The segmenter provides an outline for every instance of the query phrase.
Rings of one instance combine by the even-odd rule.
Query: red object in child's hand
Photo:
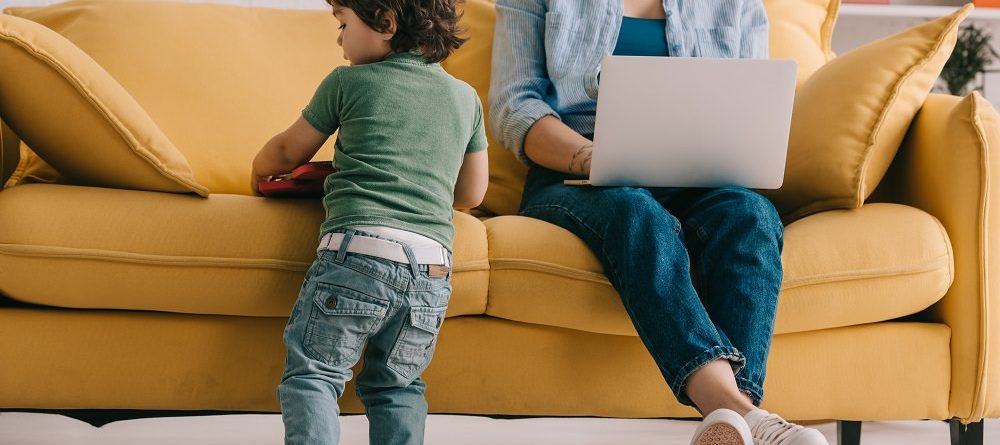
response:
[[[259,183],[258,188],[261,194],[266,197],[281,198],[301,198],[320,197],[324,196],[324,183],[327,176],[336,171],[331,161],[321,161],[304,164],[298,167],[288,174],[269,178]]]

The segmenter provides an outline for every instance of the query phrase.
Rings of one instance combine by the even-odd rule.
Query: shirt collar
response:
[[[388,61],[392,61],[422,65],[426,65],[430,64],[418,50],[411,51],[396,53],[388,56],[385,60]]]

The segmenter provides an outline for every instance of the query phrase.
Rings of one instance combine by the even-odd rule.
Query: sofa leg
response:
[[[983,445],[984,441],[984,423],[982,420],[972,423],[963,426],[958,419],[950,419],[950,436],[952,445]]]
[[[837,423],[837,435],[838,445],[860,445],[862,426],[862,421],[847,421],[839,420]]]

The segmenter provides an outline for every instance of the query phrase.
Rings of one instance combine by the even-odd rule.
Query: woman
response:
[[[797,425],[758,408],[763,396],[762,389],[782,276],[780,256],[784,229],[773,206],[759,194],[739,186],[710,189],[653,188],[588,188],[563,185],[563,180],[589,176],[600,61],[607,54],[655,56],[767,58],[768,26],[762,0],[498,0],[490,97],[492,130],[497,139],[530,168],[519,213],[564,227],[585,241],[602,263],[607,276],[620,295],[638,333],[679,402],[694,407],[706,416],[692,440],[693,444],[801,445],[828,444],[820,432]]]

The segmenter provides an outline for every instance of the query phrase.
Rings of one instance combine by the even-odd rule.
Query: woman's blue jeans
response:
[[[585,241],[604,267],[605,274],[618,292],[638,334],[680,403],[695,406],[685,393],[685,381],[694,371],[715,360],[726,359],[732,364],[739,389],[749,395],[756,406],[762,402],[766,363],[772,338],[775,312],[782,279],[781,255],[784,228],[773,205],[759,194],[739,186],[709,189],[566,186],[562,181],[573,177],[534,165],[530,170],[519,213],[563,227]]]

